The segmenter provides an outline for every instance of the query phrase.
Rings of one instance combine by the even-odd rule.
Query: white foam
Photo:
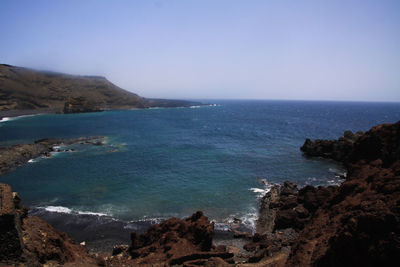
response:
[[[33,114],[31,115],[24,115],[13,117],[3,117],[0,121],[0,122],[4,122],[11,121],[23,118],[36,116],[37,115],[42,115],[40,114]]]
[[[271,189],[273,185],[274,184],[270,183],[265,179],[261,179],[260,182],[261,183],[264,185],[264,188],[251,188],[248,190],[252,191],[257,194],[257,198],[261,198],[265,196]]]
[[[255,210],[239,218],[244,226],[252,231],[252,233],[253,235],[256,231],[256,223],[258,219],[258,214]]]
[[[195,106],[190,106],[190,108],[200,108],[202,106],[197,106],[199,105]]]
[[[0,122],[4,122],[12,120],[12,118],[8,117],[3,117],[0,121]]]
[[[102,213],[93,212],[85,211],[77,211],[78,214],[83,215],[87,215],[102,216],[108,216],[108,214]]]
[[[233,214],[235,215],[231,215],[224,221],[226,222],[218,222],[214,221],[213,220],[215,229],[224,231],[228,231],[232,230],[232,226],[237,225],[237,224],[236,220],[239,219],[241,225],[250,230],[253,235],[256,231],[256,223],[258,219],[258,213],[256,208],[254,207],[253,207],[249,209],[248,213],[247,213],[243,215]]]
[[[72,214],[73,213],[72,210],[66,207],[60,206],[49,206],[45,207],[39,207],[42,208],[47,211],[51,212],[62,213]]]
[[[231,230],[231,226],[230,223],[222,223],[214,221],[213,220],[214,224],[214,229],[220,231],[229,231]]]
[[[265,191],[265,189],[255,188],[250,188],[249,190],[254,192],[255,193],[264,193]]]
[[[154,224],[158,224],[169,218],[148,218],[145,216],[141,219],[129,221],[123,228],[125,229],[136,230],[138,229],[138,225],[137,227],[136,223],[145,222],[149,223],[153,225]]]
[[[29,161],[28,159],[28,163],[32,163],[36,161],[34,159],[30,159]]]
[[[43,209],[49,212],[50,212],[69,214],[89,215],[98,216],[109,216],[108,214],[104,213],[95,212],[87,211],[74,210],[66,207],[60,206],[48,206],[44,207],[38,207],[39,209]]]

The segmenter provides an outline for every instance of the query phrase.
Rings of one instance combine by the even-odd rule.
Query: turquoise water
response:
[[[217,106],[206,106],[191,108],[132,110],[66,115],[41,115],[0,122],[0,146],[28,142],[47,137],[106,136],[107,144],[103,146],[78,146],[73,153],[57,153],[50,158],[37,160],[1,177],[0,182],[8,183],[20,194],[26,206],[53,212],[78,213],[105,215],[124,221],[141,221],[166,218],[171,216],[184,217],[202,209],[208,217],[218,222],[225,222],[235,217],[240,218],[251,227],[257,214],[258,198],[265,188],[265,181],[278,184],[288,179],[302,185],[308,184],[319,185],[334,184],[340,182],[335,175],[344,171],[341,166],[329,160],[303,158],[299,148],[306,138],[337,138],[346,130],[367,130],[376,124],[400,120],[400,103],[309,102],[299,101],[212,101]]]

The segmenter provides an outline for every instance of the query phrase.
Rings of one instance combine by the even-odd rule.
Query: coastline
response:
[[[68,152],[68,149],[61,149],[56,146],[62,145],[83,144],[98,145],[102,145],[106,142],[104,137],[95,136],[97,137],[85,137],[70,139],[43,139],[35,141],[33,144],[23,144],[15,145],[8,147],[0,147],[0,175],[4,174],[15,169],[16,168],[25,164],[32,160],[36,159],[40,157],[47,157],[51,156],[51,152]]]
[[[33,211],[29,216],[21,206],[18,194],[12,194],[9,186],[1,184],[1,194],[8,193],[8,199],[2,196],[2,219],[7,212],[17,218],[21,217],[23,224],[19,225],[20,218],[7,223],[16,224],[15,229],[23,229],[24,234],[33,235],[32,231],[37,232],[30,221],[40,219],[36,215],[47,218],[57,228],[69,218],[70,222],[68,231],[78,241],[82,241],[81,245],[74,244],[68,236],[58,232],[41,220],[39,231],[52,235],[61,240],[58,249],[66,244],[85,261],[92,261],[95,256],[100,266],[154,264],[202,264],[219,262],[222,267],[231,264],[249,266],[253,263],[257,266],[273,265],[280,266],[323,266],[331,264],[338,266],[356,265],[371,266],[380,265],[391,266],[400,260],[399,248],[400,220],[398,205],[400,201],[400,121],[394,124],[381,124],[364,133],[354,134],[347,132],[337,140],[306,140],[301,149],[305,156],[327,158],[342,162],[347,167],[347,175],[340,186],[306,186],[298,189],[295,183],[286,182],[282,185],[273,185],[271,189],[261,200],[257,231],[254,235],[240,231],[240,227],[230,232],[219,232],[213,223],[199,211],[185,219],[171,218],[156,224],[143,223],[142,228],[132,229],[122,222],[103,216],[95,217],[89,214],[69,215],[51,213],[39,215],[40,211]],[[49,140],[39,140],[35,144],[50,149],[59,141]],[[90,144],[102,144],[96,141],[84,138],[62,142],[86,142]],[[97,233],[103,240],[97,239],[86,248],[84,241],[91,242],[90,238],[96,238]],[[14,209],[4,209],[4,200],[14,204]],[[22,162],[16,161],[19,165],[28,162],[25,156]],[[20,233],[11,232],[17,241]],[[62,262],[72,262],[77,259],[66,259]],[[18,246],[18,242],[14,240],[12,245]],[[46,151],[40,152],[39,155],[46,155]],[[9,149],[18,148],[18,144]],[[94,217],[98,222],[93,224]],[[130,232],[130,243],[128,238]]]
[[[31,115],[50,114],[54,114],[59,113],[59,109],[55,108],[51,109],[46,108],[44,109],[36,109],[18,110],[14,110],[0,111],[0,121],[5,118],[13,118],[23,116]]]
[[[168,219],[169,218],[134,221],[124,221],[117,219],[105,214],[98,214],[90,212],[73,211],[64,207],[53,207],[49,209],[46,207],[30,207],[28,211],[28,215],[37,216],[49,223],[56,229],[66,233],[78,243],[85,242],[85,245],[91,253],[95,253],[110,254],[114,246],[119,245],[125,245],[129,244],[129,234],[133,231],[141,234],[147,231],[149,227]],[[105,145],[105,137],[96,137],[84,137],[69,139],[44,139],[35,141],[33,144],[21,144],[8,147],[0,147],[0,176],[37,159],[43,157],[50,157],[52,152],[71,152],[68,148],[60,150],[59,146],[76,144],[95,145]],[[215,222],[215,230],[214,243],[217,245],[244,245],[246,240],[255,229],[251,229],[236,218],[233,222]]]

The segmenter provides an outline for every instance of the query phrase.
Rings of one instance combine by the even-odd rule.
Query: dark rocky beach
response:
[[[216,233],[214,226],[202,212],[197,212],[187,219],[171,218],[159,224],[152,225],[145,231],[133,232],[124,239],[130,242],[126,245],[112,244],[117,246],[107,253],[93,254],[82,244],[78,244],[65,234],[56,230],[42,219],[29,213],[22,207],[18,194],[12,192],[9,186],[1,184],[0,243],[0,262],[7,264],[34,266],[56,266],[60,265],[81,266],[135,266],[142,265],[165,266],[175,265],[192,266],[227,266],[231,265],[254,266],[397,266],[400,260],[400,122],[380,125],[364,133],[345,132],[344,136],[336,140],[306,140],[301,149],[306,157],[320,157],[332,159],[340,162],[346,166],[347,174],[343,183],[339,186],[318,187],[308,186],[300,188],[295,184],[290,182],[274,186],[261,200],[256,234],[251,235],[238,229],[224,237],[220,234],[219,239],[227,242],[215,242]],[[57,145],[61,143],[85,142],[92,145],[101,144],[101,137],[70,140],[40,140],[33,144],[20,145],[1,149],[1,173],[7,172],[38,156],[46,156]],[[72,235],[78,236],[80,227],[76,227]],[[122,233],[128,235],[129,229],[124,229]],[[103,232],[101,225],[96,231]],[[82,238],[91,238],[83,233]],[[115,230],[120,226],[114,224]]]

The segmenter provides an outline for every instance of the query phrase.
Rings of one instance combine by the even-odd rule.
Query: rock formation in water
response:
[[[137,235],[134,231],[131,235],[131,245],[128,247],[118,246],[114,248],[113,256],[107,262],[108,264],[115,265],[122,262],[131,266],[149,265],[153,264],[157,265],[173,265],[196,266],[208,264],[209,266],[224,266],[233,262],[233,254],[226,251],[225,246],[213,247],[212,242],[214,231],[214,225],[200,211],[194,214],[190,217],[184,220],[173,218],[167,220],[159,224],[151,226],[145,234]],[[211,264],[218,263],[216,265]]]
[[[360,131],[354,134],[350,131],[346,131],[343,136],[336,140],[322,140],[318,139],[314,141],[307,139],[301,148],[305,155],[312,157],[322,157],[332,159],[344,163],[348,161],[351,154],[354,148],[355,143],[364,133]]]
[[[278,252],[287,251],[285,263],[281,260],[280,265],[293,266],[397,266],[400,261],[400,121],[395,124],[385,124],[374,127],[366,133],[353,135],[347,132],[344,137],[336,141],[317,140],[313,142],[308,139],[301,149],[308,156],[320,156],[337,160],[344,163],[348,172],[346,180],[339,187],[317,187],[307,186],[299,190],[292,183],[285,183],[282,187],[274,189],[263,199],[259,227],[263,232],[246,247],[253,249],[258,253],[263,250],[264,258],[272,257],[274,248]],[[298,236],[275,246],[271,245],[279,232],[283,236],[287,230],[294,230]],[[263,216],[273,216],[273,220],[268,220]]]
[[[31,159],[34,159],[42,156],[46,157],[50,156],[50,152],[61,152],[60,148],[55,148],[55,146],[77,144],[83,144],[100,145],[104,144],[104,137],[81,137],[83,138],[67,139],[43,139],[35,141],[35,143],[31,144],[24,144],[16,145],[9,147],[0,147],[0,175],[10,171],[26,163]]]

